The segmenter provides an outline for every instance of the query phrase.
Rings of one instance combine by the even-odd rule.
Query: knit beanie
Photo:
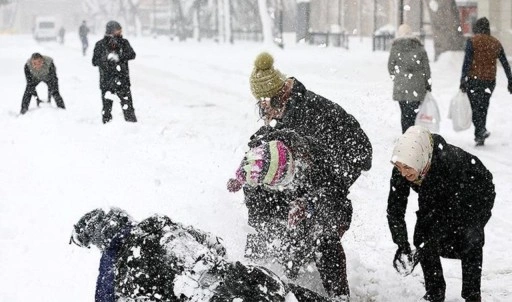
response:
[[[407,130],[397,141],[393,150],[391,162],[394,163],[399,162],[413,168],[421,174],[430,163],[432,157],[433,147],[433,143],[432,136],[428,129],[420,126],[410,126]]]
[[[407,24],[401,24],[398,29],[397,33],[397,37],[408,37],[412,36],[412,31],[411,27]]]
[[[252,148],[246,153],[241,165],[237,172],[237,180],[242,183],[246,183],[251,186],[264,185],[271,188],[275,188],[289,184],[293,180],[295,172],[295,166],[292,154],[288,148],[280,141],[266,142],[259,146]]]
[[[281,72],[273,67],[274,59],[268,52],[264,52],[259,54],[256,58],[254,62],[254,67],[250,77],[250,81],[251,91],[254,96],[258,99],[265,98],[270,98],[276,95],[283,86],[285,82],[286,78]]]
[[[473,28],[474,35],[475,34],[485,34],[489,35],[491,34],[490,29],[490,25],[489,21],[486,17],[482,17],[482,18],[477,19]]]
[[[122,28],[120,24],[116,21],[112,20],[113,21],[109,21],[106,25],[106,30],[105,34],[107,35],[111,35],[117,30],[121,30]]]

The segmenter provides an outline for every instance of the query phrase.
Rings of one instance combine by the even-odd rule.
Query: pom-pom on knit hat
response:
[[[283,86],[285,82],[286,78],[281,72],[273,67],[274,59],[270,54],[266,52],[261,52],[256,58],[254,62],[254,67],[250,77],[250,81],[251,91],[254,96],[258,99],[265,98],[270,98],[276,95]]]
[[[276,188],[280,186],[285,186],[293,180],[295,171],[295,163],[291,151],[280,141],[270,141],[251,149],[246,153],[241,165],[237,172],[237,178],[241,183],[245,183],[251,186],[264,185],[271,188]]]

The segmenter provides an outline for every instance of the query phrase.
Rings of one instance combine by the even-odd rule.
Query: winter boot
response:
[[[475,138],[476,146],[484,146],[485,139],[487,139],[492,134],[488,131],[486,131],[480,136]]]
[[[481,295],[479,294],[474,294],[464,300],[467,302],[479,302],[483,301],[481,299]]]
[[[62,109],[65,109],[65,105],[62,98],[58,92],[54,94],[54,99],[57,106],[58,107]]]
[[[336,296],[332,297],[332,301],[337,302],[349,302],[350,300],[349,296],[347,295],[343,295],[341,296]]]
[[[443,302],[445,301],[445,297],[443,293],[442,295],[441,293],[433,295],[433,294],[426,293],[419,301],[422,302]]]

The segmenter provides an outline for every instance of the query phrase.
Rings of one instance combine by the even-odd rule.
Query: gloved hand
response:
[[[215,250],[218,256],[225,256],[226,254],[226,250],[224,246],[223,247],[223,242],[222,238],[213,235],[209,235],[206,240],[208,247]]]
[[[236,179],[232,178],[228,180],[227,184],[227,188],[229,192],[236,192],[240,190],[242,188],[243,184],[239,181]]]
[[[463,93],[467,93],[467,80],[466,82],[463,78],[460,83],[460,87],[459,87],[460,89]]]
[[[509,82],[508,85],[508,87],[507,87],[510,94],[512,94],[512,82]]]
[[[118,62],[119,62],[119,55],[117,54],[118,53],[112,52],[108,54],[107,59],[111,61]]]
[[[289,211],[288,216],[288,228],[291,229],[295,229],[299,223],[307,217],[306,205],[305,201],[301,199],[298,199],[291,202]]]
[[[288,130],[282,129],[284,130],[275,130],[267,134],[264,138],[266,142],[276,140],[283,142],[290,150],[296,158],[303,157],[308,157],[310,154],[310,150],[309,141],[304,137],[303,137],[296,132],[292,130]]]
[[[261,145],[262,140],[265,136],[274,131],[274,128],[268,125],[266,125],[261,127],[250,137],[250,141],[248,144],[249,147],[252,148],[256,147],[260,145]]]
[[[411,251],[410,245],[397,248],[393,262],[393,266],[397,272],[404,276],[406,276],[412,273],[415,267],[419,261],[419,257],[418,253]]]

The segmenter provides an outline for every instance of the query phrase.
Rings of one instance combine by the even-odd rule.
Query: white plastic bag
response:
[[[452,119],[452,123],[454,131],[462,131],[467,129],[471,127],[472,121],[472,111],[470,102],[468,97],[466,93],[459,91],[456,95],[451,101],[450,105],[448,118]]]
[[[419,107],[419,109],[415,121],[415,125],[422,126],[428,129],[432,132],[439,132],[440,115],[438,107],[436,102],[431,93],[427,92],[424,100]]]

